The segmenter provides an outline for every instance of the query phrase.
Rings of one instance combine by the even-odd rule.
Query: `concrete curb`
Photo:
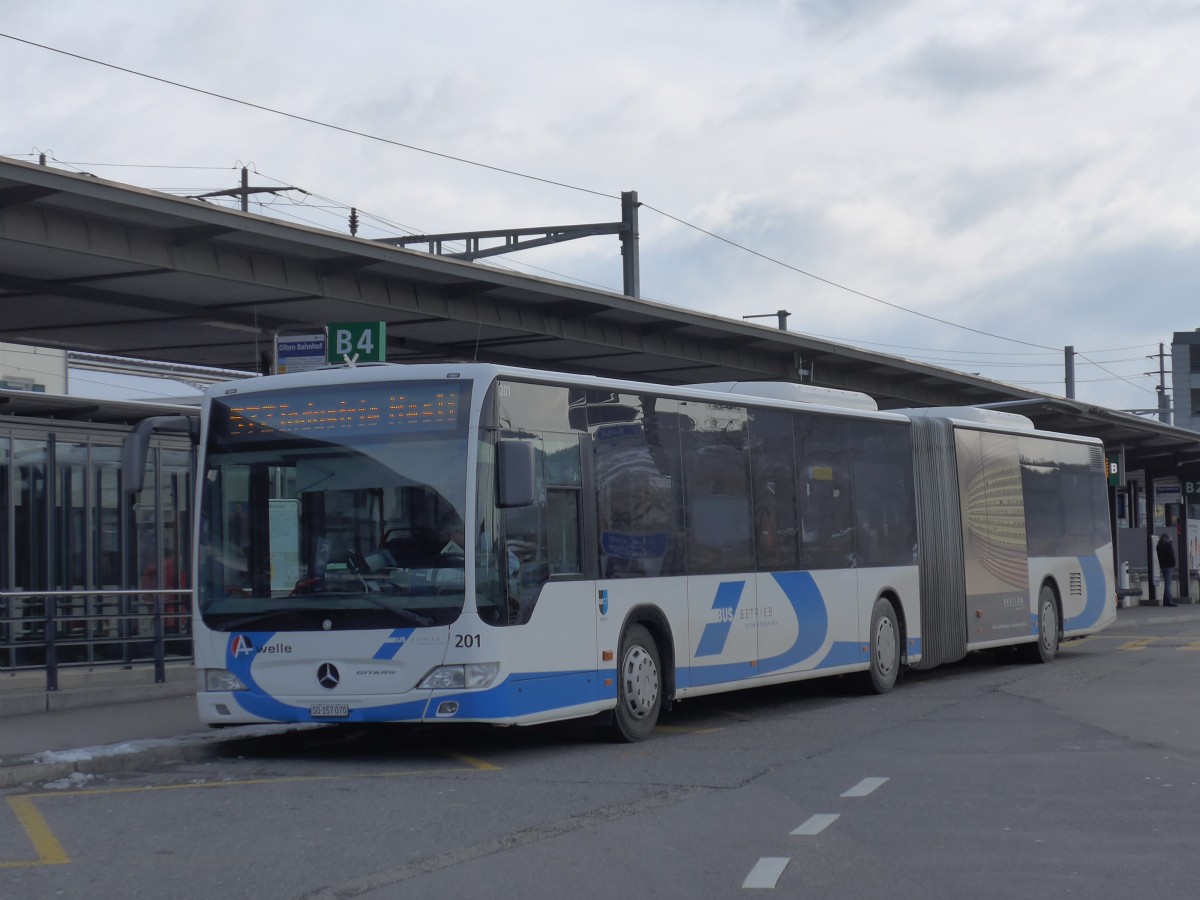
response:
[[[0,789],[26,786],[31,787],[67,779],[76,774],[91,776],[138,772],[148,765],[205,761],[217,756],[222,744],[249,739],[266,737],[321,727],[321,725],[303,724],[238,726],[211,732],[200,732],[173,738],[140,740],[64,751],[49,751],[7,760],[0,759]]]
[[[76,773],[88,776],[136,771],[142,766],[175,762],[195,762],[214,756],[217,748],[215,740],[205,740],[206,735],[196,735],[194,742],[184,737],[167,741],[142,741],[84,749],[79,751],[46,752],[15,760],[0,760],[0,789],[24,786],[42,785],[68,778]]]
[[[0,719],[23,715],[116,704],[133,703],[195,694],[195,684],[190,680],[154,684],[118,685],[114,684],[67,688],[57,691],[36,690],[13,692],[0,692]]]

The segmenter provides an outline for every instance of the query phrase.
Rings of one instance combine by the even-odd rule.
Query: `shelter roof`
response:
[[[74,397],[27,391],[0,389],[0,416],[42,421],[47,420],[77,423],[89,423],[130,426],[150,416],[180,414],[199,415],[198,405],[192,404],[177,404]]]
[[[1166,474],[1180,467],[1200,464],[1200,433],[1175,427],[1127,413],[1063,398],[1042,398],[989,404],[990,408],[1021,414],[1031,419],[1039,429],[1101,438],[1107,450],[1124,449],[1126,469],[1145,469]]]
[[[313,323],[385,321],[390,362],[470,359],[676,384],[699,382],[798,379],[802,369],[813,383],[869,393],[884,407],[980,403],[1043,396],[1002,383],[778,329],[389,245],[0,157],[0,341],[257,372],[271,360],[275,329]]]

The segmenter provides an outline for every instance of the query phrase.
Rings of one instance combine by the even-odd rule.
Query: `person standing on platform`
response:
[[[1178,606],[1172,597],[1172,582],[1174,570],[1176,566],[1176,557],[1170,533],[1164,531],[1157,545],[1156,550],[1157,557],[1163,580],[1163,607],[1173,607]]]

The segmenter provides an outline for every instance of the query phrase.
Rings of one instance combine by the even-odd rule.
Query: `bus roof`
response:
[[[744,401],[760,400],[770,405],[817,407],[846,414],[871,414],[875,417],[902,419],[895,411],[880,411],[872,397],[863,393],[785,382],[734,382],[669,385],[487,363],[445,361],[426,363],[376,363],[353,366],[330,366],[307,371],[268,376],[214,385],[206,391],[209,398],[291,388],[387,381],[412,377],[487,380],[495,378],[515,378],[559,383],[576,387],[633,391],[650,389],[668,396],[703,398],[721,394]]]
[[[847,409],[878,411],[878,406],[874,399],[865,393],[787,382],[756,382],[729,382],[692,384],[687,386],[695,389],[734,394],[741,396],[777,400],[794,403],[825,406]]]
[[[960,406],[953,407],[918,408],[893,410],[911,418],[925,417],[945,418],[965,423],[992,426],[1012,430],[1036,431],[1036,427],[1030,419],[1021,415],[994,410]]]

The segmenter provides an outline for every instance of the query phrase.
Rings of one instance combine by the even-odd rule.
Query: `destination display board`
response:
[[[248,394],[244,397],[215,398],[212,412],[212,433],[219,444],[242,445],[275,441],[287,437],[309,437],[336,441],[342,438],[453,431],[460,427],[470,383],[451,382],[356,384]]]

